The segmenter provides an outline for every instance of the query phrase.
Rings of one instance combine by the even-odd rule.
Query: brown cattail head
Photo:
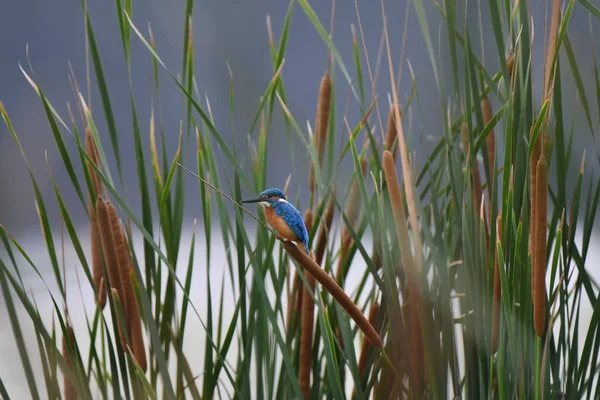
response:
[[[535,231],[535,244],[534,251],[535,255],[533,292],[534,318],[534,326],[536,334],[540,337],[543,335],[545,327],[545,310],[546,290],[545,286],[546,266],[546,256],[547,206],[548,174],[548,165],[545,157],[542,155],[537,164],[536,198]]]
[[[122,228],[117,215],[115,208],[111,202],[107,201],[106,203],[110,219],[112,232],[114,240],[117,256],[118,268],[121,285],[117,289],[122,306],[125,319],[129,324],[130,318],[129,313],[129,299],[134,295],[129,277],[128,249],[124,240]]]
[[[141,319],[139,313],[137,300],[134,293],[133,294],[128,303],[129,307],[128,312],[130,320],[129,331],[132,347],[133,358],[144,372],[146,372],[147,368],[146,348],[145,348],[142,330]],[[129,256],[129,279],[132,283],[136,282],[136,278],[131,259]]]
[[[122,306],[124,314],[126,309],[121,296],[122,290],[116,244],[112,228],[110,213],[108,204],[103,200],[102,196],[98,196],[96,202],[96,212],[98,220],[98,225],[104,258],[108,273],[109,285],[105,285],[107,290],[116,293]],[[122,345],[125,346],[125,337],[123,328],[121,323],[117,322],[121,338]]]
[[[318,155],[319,166],[322,167],[326,144],[327,140],[327,136],[331,103],[331,98],[332,82],[328,71],[327,70],[321,81],[319,93],[317,112],[315,127],[315,139]],[[316,188],[314,165],[311,165],[309,180],[309,188],[311,192],[314,192]]]
[[[397,110],[402,120],[402,110],[398,104],[394,104],[391,109],[389,113],[388,119],[387,132],[384,144],[384,149],[389,150],[392,154],[395,161],[398,153],[397,142],[396,143],[397,135],[397,131],[395,121],[395,110]]]
[[[69,347],[74,353],[75,344],[75,340],[73,330],[67,322],[66,327],[66,334],[63,338],[62,343],[62,354],[68,366],[73,373],[72,365],[73,365],[69,351]],[[78,399],[76,387],[66,375],[64,377],[64,400],[73,400]]]
[[[120,292],[121,287],[116,246],[113,234],[110,218],[110,213],[107,204],[103,199],[102,196],[98,196],[96,202],[96,210],[98,227],[104,258],[108,272],[108,277],[111,283],[105,287],[110,288],[114,288]]]
[[[494,270],[494,283],[493,302],[492,325],[491,354],[494,354],[498,347],[499,335],[501,300],[501,281],[500,277],[498,249],[502,239],[502,221],[501,214],[497,215],[496,228],[496,233],[497,247]]]

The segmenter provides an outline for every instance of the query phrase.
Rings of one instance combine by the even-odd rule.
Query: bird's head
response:
[[[271,207],[278,201],[287,201],[284,192],[277,188],[272,188],[262,191],[258,198],[243,200],[242,199],[241,203],[257,203],[264,207]]]

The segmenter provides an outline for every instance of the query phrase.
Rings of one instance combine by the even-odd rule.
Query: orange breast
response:
[[[274,209],[271,207],[265,207],[264,212],[265,217],[268,223],[281,235],[285,238],[292,241],[297,241],[297,238],[295,234],[284,221],[281,217],[277,216]]]

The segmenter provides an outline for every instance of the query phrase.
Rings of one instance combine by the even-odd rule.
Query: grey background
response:
[[[53,216],[57,215],[50,183],[45,157],[46,150],[56,180],[77,221],[85,216],[63,168],[39,99],[19,69],[18,64],[30,73],[25,50],[27,44],[35,78],[59,113],[68,123],[67,102],[76,109],[68,74],[68,61],[72,64],[81,89],[85,92],[85,41],[81,4],[76,1],[54,1],[24,0],[3,8],[0,14],[0,96],[12,120]],[[196,2],[193,23],[196,77],[201,95],[209,97],[217,127],[229,142],[238,148],[243,166],[249,166],[247,146],[248,128],[259,101],[273,74],[268,46],[265,16],[270,14],[275,37],[278,41],[288,3],[284,1],[223,2]],[[137,187],[127,75],[113,2],[93,1],[88,4],[106,76],[121,143],[127,193],[135,210],[139,210],[137,198],[133,196]],[[325,67],[327,49],[301,8],[295,4],[283,73],[290,110],[305,133],[307,119],[313,126],[319,82]],[[415,71],[423,114],[414,106],[410,122],[413,147],[420,164],[441,133],[440,125],[446,110],[440,110],[437,90],[415,11],[411,7],[405,56]],[[33,201],[33,193],[25,165],[3,123],[0,130],[0,222],[16,235],[38,224]],[[181,71],[184,1],[150,1],[134,3],[132,20],[147,37],[147,24],[152,26],[159,53],[173,75]],[[282,186],[286,177],[293,173],[294,183],[306,188],[306,151],[299,147],[291,164],[280,112],[277,104],[270,144],[268,185]],[[593,87],[593,41],[586,12],[576,3],[569,31],[596,121],[597,117]],[[149,53],[134,34],[132,40],[133,84],[144,144],[148,150],[148,125],[151,101],[150,96],[151,60]],[[170,157],[174,155],[180,119],[185,118],[180,93],[165,73],[161,73],[161,99]],[[350,29],[351,23],[358,27],[354,1],[336,1],[334,40],[351,75],[355,78]],[[573,162],[578,164],[582,148],[590,145],[590,136],[576,99],[566,60],[563,53],[565,114],[568,121],[575,112],[576,139]],[[382,30],[380,2],[359,1],[359,6],[371,65],[375,68]],[[442,73],[450,89],[450,62],[446,48],[445,28],[432,2],[425,2],[431,34],[440,64],[448,67]],[[406,2],[386,2],[389,30],[395,70],[398,66],[405,15]],[[498,71],[498,60],[486,2],[481,6],[485,63],[491,71]],[[535,36],[533,46],[534,60],[542,60],[545,4],[536,2],[531,7]],[[475,47],[480,53],[480,34],[476,2],[460,3],[457,14],[466,17]],[[92,108],[104,145],[109,149],[110,144],[92,69]],[[389,90],[389,69],[384,55],[379,76],[378,96],[385,125]],[[348,85],[337,68],[338,135],[348,135],[341,128],[343,111],[348,95]],[[232,132],[229,116],[229,76],[227,62],[233,71],[235,92],[235,127]],[[331,3],[312,2],[324,26],[329,27]],[[410,90],[410,70],[405,62],[399,98],[406,101]],[[352,126],[361,118],[354,99],[349,109],[348,120]],[[541,62],[535,62],[534,75],[538,89],[542,73]],[[189,200],[197,200],[197,192],[193,185],[188,191]],[[188,206],[185,213],[198,216],[198,211]],[[75,143],[65,134],[67,144],[72,151]]]

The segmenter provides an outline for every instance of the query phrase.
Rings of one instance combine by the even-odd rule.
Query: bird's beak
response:
[[[250,199],[242,200],[241,203],[258,203],[262,201],[264,201],[264,199],[258,198],[253,198],[255,199]]]

